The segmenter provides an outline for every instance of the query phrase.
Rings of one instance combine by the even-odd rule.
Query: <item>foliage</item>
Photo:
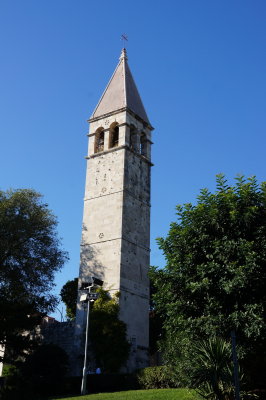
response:
[[[154,367],[150,367],[142,369],[137,372],[137,377],[140,387],[144,389],[154,389],[171,388],[178,387],[176,376],[174,376],[173,372],[170,367],[164,366],[156,366]]]
[[[162,335],[162,319],[160,315],[156,310],[153,298],[156,292],[156,288],[155,288],[151,279],[150,280],[150,302],[149,323],[149,352],[151,356],[155,356],[158,351],[158,342]],[[153,268],[155,267],[150,267],[152,272]]]
[[[65,303],[66,307],[66,315],[69,320],[74,320],[75,318],[76,312],[76,308],[78,289],[78,278],[74,278],[73,280],[70,280],[65,283],[60,292],[61,300]]]
[[[2,375],[3,377],[7,377],[14,374],[14,370],[16,370],[16,367],[10,364],[4,364],[3,366]]]
[[[234,400],[233,373],[233,366],[231,354],[231,348],[230,343],[220,338],[213,338],[208,340],[198,343],[192,347],[191,352],[193,354],[192,363],[193,372],[192,383],[202,397],[212,400]]]
[[[28,355],[25,362],[21,363],[19,367],[12,370],[7,379],[7,383],[1,394],[4,400],[29,399],[33,399],[35,400],[45,398],[49,395],[53,395],[61,393],[64,388],[64,378],[68,369],[68,357],[63,349],[55,345],[50,344],[46,344],[37,347],[36,351]]]
[[[127,361],[130,349],[130,345],[126,338],[126,325],[123,321],[119,320],[119,311],[118,294],[111,298],[108,293],[108,292],[102,289],[96,289],[99,294],[99,298],[94,302],[90,316],[90,335],[92,343],[92,347],[95,355],[97,366],[100,366],[103,372],[117,372],[123,364]]]
[[[173,370],[175,376],[177,377],[176,382],[176,386],[187,387],[192,387],[192,382],[191,378],[192,376],[192,364],[193,354],[191,353],[192,343],[194,343],[189,337],[186,333],[178,332],[174,335],[168,332],[166,332],[159,342],[159,349],[161,353],[164,364]]]
[[[107,372],[117,372],[121,366],[125,363],[128,357],[130,346],[126,338],[126,326],[124,322],[119,319],[119,311],[118,294],[112,298],[110,296],[108,292],[102,289],[96,289],[99,294],[99,298],[94,302],[90,312],[90,329],[89,329],[93,352],[95,356],[97,366],[101,367],[102,371]],[[75,278],[64,285],[60,293],[62,299],[65,303],[67,307],[67,316],[71,319],[75,318],[75,313],[77,297],[77,292],[78,278]]]
[[[29,338],[25,333],[33,328],[40,320],[41,314],[53,310],[57,298],[49,293],[53,287],[54,274],[62,267],[67,258],[66,253],[60,249],[60,243],[56,231],[57,222],[55,217],[48,208],[47,204],[43,203],[41,195],[33,190],[23,189],[19,190],[10,190],[6,192],[0,191],[0,344],[5,344],[9,357],[14,360],[26,348],[31,344]]]
[[[51,395],[60,391],[63,383],[63,379],[68,371],[68,357],[64,350],[57,346],[52,344],[45,344],[38,347],[35,352],[29,355],[22,367],[23,382],[27,381],[34,385],[33,390],[36,393],[40,392],[40,388],[42,388],[42,393]]]
[[[171,224],[167,238],[159,238],[159,245],[165,255],[167,262],[165,269],[160,270],[153,268],[150,275],[157,290],[154,299],[156,309],[163,319],[165,336],[162,344],[165,354],[166,361],[170,362],[179,359],[186,370],[186,357],[193,342],[211,337],[219,336],[226,339],[230,337],[230,330],[236,330],[239,354],[248,368],[248,359],[262,359],[265,366],[266,356],[266,248],[266,183],[258,184],[255,177],[246,179],[241,176],[237,177],[235,186],[229,186],[223,175],[217,175],[217,191],[213,194],[206,189],[201,190],[197,205],[189,204],[177,207],[178,220]],[[261,371],[245,371],[255,386],[260,374],[265,374],[265,368]]]
[[[199,400],[198,396],[193,390],[185,389],[158,389],[156,390],[143,390],[127,391],[111,393],[105,393],[91,394],[87,396],[70,397],[66,398],[60,400],[178,400]],[[50,400],[56,400],[55,398]]]
[[[158,341],[160,340],[162,333],[162,320],[160,316],[155,310],[151,310],[149,313],[149,351],[150,355],[155,355],[158,350]]]

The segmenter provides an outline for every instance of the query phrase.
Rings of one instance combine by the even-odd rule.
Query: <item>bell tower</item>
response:
[[[150,180],[151,158],[151,126],[127,62],[127,50],[123,49],[117,66],[103,94],[90,119],[89,140],[81,246],[79,284],[85,281],[92,275],[104,280],[104,288],[111,293],[120,292],[120,318],[126,323],[128,339],[131,344],[131,353],[127,368],[131,371],[148,365],[149,327],[149,282],[147,274],[150,263]],[[82,337],[86,320],[82,306],[78,301],[76,323],[76,338]]]

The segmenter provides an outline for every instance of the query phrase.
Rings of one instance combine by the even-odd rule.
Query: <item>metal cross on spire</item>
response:
[[[125,48],[125,42],[128,41],[128,38],[126,34],[122,34],[121,37],[121,39],[123,43],[123,47]]]

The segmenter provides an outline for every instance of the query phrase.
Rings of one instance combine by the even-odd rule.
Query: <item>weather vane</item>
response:
[[[128,38],[126,34],[122,34],[121,37],[121,39],[123,43],[123,47],[125,47],[125,42],[128,41]]]

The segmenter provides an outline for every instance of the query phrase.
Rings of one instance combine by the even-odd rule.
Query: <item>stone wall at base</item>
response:
[[[67,354],[69,358],[69,362],[70,366],[69,375],[73,375],[73,370],[74,372],[76,361],[77,363],[76,356],[74,339],[75,321],[69,321],[66,322],[43,323],[40,328],[40,333],[42,340],[44,344],[53,344],[58,346],[64,350]]]

